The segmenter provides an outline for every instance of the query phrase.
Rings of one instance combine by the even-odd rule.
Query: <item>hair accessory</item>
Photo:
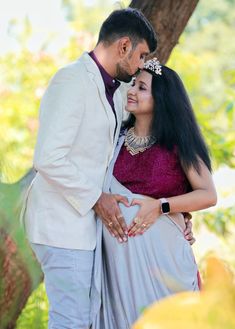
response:
[[[144,68],[142,68],[150,71],[156,74],[157,75],[162,75],[162,66],[159,61],[155,56],[154,58],[153,58],[149,60],[144,63]]]

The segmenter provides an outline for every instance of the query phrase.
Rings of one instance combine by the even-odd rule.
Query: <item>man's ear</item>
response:
[[[132,49],[132,45],[131,41],[129,37],[123,37],[118,40],[118,51],[121,58],[125,57]]]

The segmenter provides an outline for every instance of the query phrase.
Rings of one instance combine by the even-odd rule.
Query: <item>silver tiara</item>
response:
[[[149,60],[144,63],[144,69],[149,70],[158,75],[162,75],[162,67],[160,63],[156,57],[153,58]]]

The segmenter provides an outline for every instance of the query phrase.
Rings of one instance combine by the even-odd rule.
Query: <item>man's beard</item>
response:
[[[128,83],[131,81],[133,76],[128,73],[127,70],[126,70],[118,63],[117,62],[116,71],[117,73],[115,78],[120,81]]]

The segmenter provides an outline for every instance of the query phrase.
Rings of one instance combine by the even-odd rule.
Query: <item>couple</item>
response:
[[[207,149],[202,138],[182,83],[174,71],[162,65],[155,59],[145,62],[146,56],[156,48],[156,38],[152,26],[138,10],[128,8],[115,11],[105,20],[101,28],[97,45],[91,53],[85,53],[74,63],[58,71],[51,81],[42,100],[40,110],[40,124],[34,159],[34,166],[37,173],[28,191],[25,207],[25,226],[28,238],[44,273],[45,284],[50,306],[49,313],[49,328],[83,329],[87,328],[114,329],[130,328],[143,309],[151,303],[177,291],[188,290],[198,290],[197,269],[189,242],[193,242],[190,221],[181,214],[209,207],[216,202],[216,195],[210,172],[211,167]],[[133,75],[140,71],[128,92],[126,110],[131,114],[121,129],[125,98],[119,91],[120,82],[130,82]],[[101,296],[102,306],[95,312],[96,302]]]

